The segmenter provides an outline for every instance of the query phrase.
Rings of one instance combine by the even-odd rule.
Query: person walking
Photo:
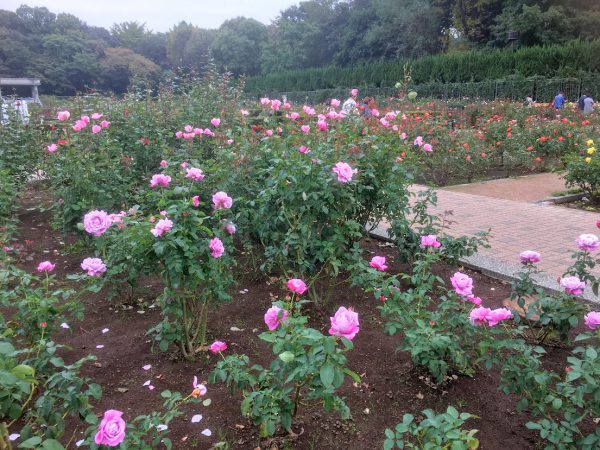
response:
[[[582,94],[578,101],[578,107],[581,112],[585,111],[584,110],[584,104],[585,98],[588,96],[583,93]]]
[[[553,107],[557,110],[563,109],[564,107],[565,101],[563,92],[561,91],[554,99],[552,103]]]
[[[583,104],[584,102],[583,114],[591,114],[593,111],[593,107],[594,101],[592,97],[591,96],[587,96],[584,100]]]

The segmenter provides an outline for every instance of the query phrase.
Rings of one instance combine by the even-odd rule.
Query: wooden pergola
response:
[[[0,97],[2,94],[2,88],[8,86],[31,86],[31,101],[41,105],[41,102],[39,98],[38,87],[41,83],[39,79],[31,78],[0,78]]]

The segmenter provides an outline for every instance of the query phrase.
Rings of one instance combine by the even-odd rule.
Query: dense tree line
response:
[[[283,71],[330,66],[349,66],[441,54],[450,54],[484,48],[522,47],[565,43],[574,39],[591,40],[600,38],[600,2],[592,0],[308,0],[286,9],[269,25],[243,17],[227,20],[217,29],[204,29],[183,21],[164,33],[153,32],[137,21],[115,24],[109,29],[90,26],[71,14],[54,14],[46,8],[22,6],[14,12],[0,10],[0,76],[33,76],[42,78],[45,93],[70,94],[96,89],[121,93],[134,83],[152,85],[167,72],[179,69],[201,71],[212,59],[219,69],[247,75],[266,75]]]

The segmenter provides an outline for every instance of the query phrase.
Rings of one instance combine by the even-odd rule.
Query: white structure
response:
[[[2,91],[3,87],[12,86],[31,86],[31,97],[23,99],[30,103],[32,102],[42,105],[39,98],[38,87],[41,83],[39,79],[29,78],[0,78],[0,98],[2,95]]]

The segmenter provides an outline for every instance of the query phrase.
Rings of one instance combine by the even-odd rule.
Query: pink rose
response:
[[[195,181],[201,181],[205,176],[200,168],[188,168],[187,171],[185,178],[189,178]]]
[[[437,236],[435,235],[425,235],[421,237],[421,246],[424,247],[430,247],[439,248],[441,245],[441,243],[437,241]]]
[[[513,316],[512,312],[505,308],[499,308],[490,311],[487,316],[488,326],[493,327],[497,325],[500,321],[512,318]]]
[[[468,297],[468,301],[478,306],[480,306],[482,303],[482,299],[478,297],[474,296],[470,297]]]
[[[81,264],[81,268],[86,271],[89,276],[99,276],[106,271],[106,266],[103,261],[99,258],[85,258]]]
[[[288,311],[280,308],[276,306],[272,306],[272,307],[268,309],[264,316],[265,323],[270,331],[277,329],[280,324],[288,317]]]
[[[102,210],[95,210],[88,213],[84,216],[83,222],[84,230],[88,233],[98,237],[105,233],[112,224],[108,214]]]
[[[164,218],[166,219],[160,219],[156,224],[154,228],[149,231],[156,237],[161,237],[164,233],[169,231],[171,230],[173,226],[173,222],[171,220]]]
[[[225,192],[220,191],[213,195],[212,199],[214,205],[214,209],[228,209],[232,207],[232,198],[228,196]]]
[[[91,131],[92,129],[92,133],[95,134],[99,133],[102,129],[103,128],[98,125],[93,125]]]
[[[307,287],[305,283],[300,279],[291,279],[287,281],[287,285],[288,289],[295,293],[300,294],[300,295],[304,293],[306,291]]]
[[[48,145],[47,148],[48,152],[52,153],[56,152],[57,148],[57,145],[55,144],[50,144],[52,145]]]
[[[220,341],[216,341],[211,344],[209,348],[211,352],[216,354],[217,353],[226,350],[228,346],[225,342]]]
[[[594,251],[600,247],[600,241],[596,235],[592,234],[583,234],[579,236],[576,242],[579,249],[585,251]]]
[[[472,291],[473,287],[473,280],[467,275],[460,272],[457,272],[452,276],[451,281],[453,287],[458,294],[462,296],[469,297],[473,295]]]
[[[585,282],[580,280],[577,276],[568,276],[560,279],[560,287],[564,289],[565,293],[572,295],[581,295],[585,287]]]
[[[154,188],[155,187],[159,186],[163,187],[167,187],[171,181],[171,177],[167,175],[161,174],[154,174],[150,182],[150,187]]]
[[[166,167],[168,163],[167,162],[166,160],[162,160],[160,163],[161,168],[162,167]]]
[[[427,143],[426,142],[423,146],[423,150],[428,153],[433,151],[433,148],[431,144]]]
[[[269,129],[265,131],[265,134],[270,137],[271,136],[273,135],[273,130]]]
[[[111,447],[116,447],[125,439],[126,424],[122,417],[123,412],[116,410],[107,410],[104,414],[103,418],[99,425],[98,430],[95,436],[95,443],[99,445],[105,445]]]
[[[58,111],[57,116],[58,120],[61,121],[67,121],[70,117],[70,112],[68,111]]]
[[[294,121],[299,118],[299,113],[295,112],[291,112],[293,113],[290,113],[289,118],[293,121]]]
[[[476,326],[482,325],[487,323],[488,317],[492,311],[488,308],[483,307],[479,307],[474,309],[470,313],[469,318],[472,324]]]
[[[82,115],[84,116],[81,116],[80,120],[84,122],[86,125],[89,124],[90,120],[90,117],[86,115]]]
[[[42,272],[50,272],[54,270],[55,266],[55,264],[53,264],[49,261],[44,261],[39,263],[37,268],[37,272],[41,273]]]
[[[593,311],[584,316],[585,325],[592,330],[596,330],[600,325],[600,312],[596,311]]]
[[[92,117],[93,120],[97,120],[103,117],[103,114],[99,113],[93,113],[91,117]]]
[[[200,128],[194,128],[193,130],[193,134],[197,136],[199,136],[203,134],[204,132],[204,130]]]
[[[187,133],[191,133],[193,132],[193,128],[192,126],[188,124],[189,125],[184,126],[184,131]]]
[[[223,226],[223,228],[228,234],[233,235],[236,233],[236,227],[233,223],[229,222]]]
[[[219,126],[221,122],[222,121],[218,118],[212,118],[211,120],[211,124],[215,127]]]
[[[520,253],[519,257],[521,262],[525,264],[531,264],[536,263],[541,261],[541,256],[539,252],[527,250]]]
[[[345,183],[351,181],[354,174],[355,174],[359,171],[356,169],[352,169],[352,167],[346,163],[342,162],[338,162],[332,169],[332,170],[337,176],[339,183]]]
[[[319,120],[317,123],[317,125],[321,131],[327,131],[328,127],[328,125],[326,121],[324,120]]]
[[[418,136],[413,142],[415,146],[423,146],[423,138],[422,136]]]
[[[105,120],[103,120],[100,124],[102,128],[108,128],[110,124],[111,123]]]
[[[193,196],[192,198],[192,202],[194,207],[198,207],[200,203],[199,200],[199,196]]]
[[[334,336],[341,337],[352,340],[359,331],[359,327],[358,314],[351,309],[353,308],[347,309],[344,307],[340,307],[335,314],[334,317],[330,317],[331,325],[329,330],[329,334]]]
[[[183,136],[183,132],[181,131],[177,131],[175,134],[176,137],[178,138],[182,138]]]
[[[376,256],[374,257],[373,257],[369,264],[372,267],[380,271],[384,271],[387,270],[388,266],[386,266],[386,258],[381,256]]]
[[[310,131],[310,126],[308,125],[302,125],[301,127],[301,131],[306,134],[308,134]]]
[[[337,99],[332,99],[330,103],[331,106],[335,108],[339,107],[341,102]]]
[[[217,237],[215,237],[210,241],[209,246],[209,247],[211,251],[211,256],[215,258],[218,258],[222,256],[224,252],[224,246],[221,240]]]
[[[300,153],[305,154],[309,153],[311,150],[307,147],[303,145],[299,147],[298,150]]]
[[[271,109],[274,110],[279,110],[281,106],[282,102],[280,100],[276,99],[275,99],[271,101]]]
[[[260,98],[260,101],[261,105],[265,106],[270,104],[271,100],[270,99],[265,97],[266,98]]]

